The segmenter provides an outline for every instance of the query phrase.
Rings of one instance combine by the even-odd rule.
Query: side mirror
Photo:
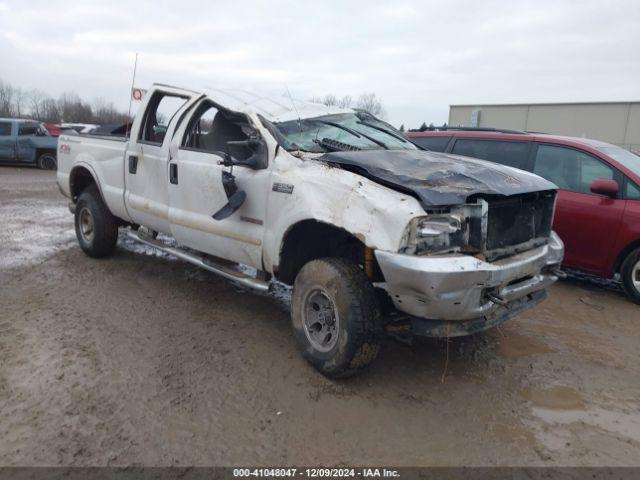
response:
[[[619,191],[619,186],[616,180],[599,178],[592,181],[590,185],[590,192],[597,194],[604,195],[611,198],[615,198]]]

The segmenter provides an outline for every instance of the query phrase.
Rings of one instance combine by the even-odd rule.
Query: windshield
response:
[[[597,149],[604,153],[635,173],[635,174],[640,175],[640,156],[637,155],[629,151],[619,147],[612,146],[610,147],[601,147]]]
[[[364,112],[349,113],[326,115],[318,117],[274,123],[273,125],[279,135],[279,139],[285,149],[291,151],[302,150],[302,151],[322,153],[332,151],[379,149],[418,149],[415,145],[403,137],[402,133],[390,125]]]

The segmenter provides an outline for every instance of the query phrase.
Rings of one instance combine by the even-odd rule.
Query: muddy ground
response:
[[[563,281],[552,288],[547,302],[488,333],[449,342],[449,363],[445,373],[447,346],[445,341],[422,341],[412,347],[389,340],[373,367],[357,378],[335,383],[320,376],[297,353],[290,330],[286,299],[249,294],[206,272],[121,239],[114,257],[102,260],[89,259],[78,248],[66,202],[56,189],[54,173],[0,166],[0,465],[276,465],[293,464],[400,465],[640,465],[640,307],[627,301],[619,291],[576,281]]]

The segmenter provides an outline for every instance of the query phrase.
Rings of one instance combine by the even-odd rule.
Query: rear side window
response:
[[[0,136],[10,136],[11,134],[11,123],[7,122],[0,122]]]
[[[163,143],[168,126],[171,121],[177,112],[186,102],[188,98],[179,96],[162,93],[155,94],[151,100],[147,109],[140,134],[139,139],[145,142],[160,145]]]
[[[513,167],[523,169],[527,169],[527,162],[529,146],[529,142],[515,142],[473,139],[457,139],[453,148],[452,153],[460,155],[478,158]]]
[[[29,136],[36,135],[40,129],[39,124],[33,123],[23,123],[19,125],[19,128],[18,135],[23,136]]]
[[[600,160],[584,152],[566,147],[546,145],[539,145],[536,156],[534,169],[534,173],[539,175],[556,184],[560,189],[583,193],[590,193],[590,183],[596,179],[614,179],[615,170]]]
[[[431,151],[440,152],[444,152],[449,141],[451,137],[449,136],[432,136],[428,137],[411,137],[409,140],[421,147]]]

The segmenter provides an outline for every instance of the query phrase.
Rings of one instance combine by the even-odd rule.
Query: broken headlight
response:
[[[407,253],[415,254],[458,251],[464,246],[466,237],[465,233],[467,222],[465,217],[460,214],[434,214],[429,216],[415,218],[409,224],[405,233],[405,246],[402,252]]]

